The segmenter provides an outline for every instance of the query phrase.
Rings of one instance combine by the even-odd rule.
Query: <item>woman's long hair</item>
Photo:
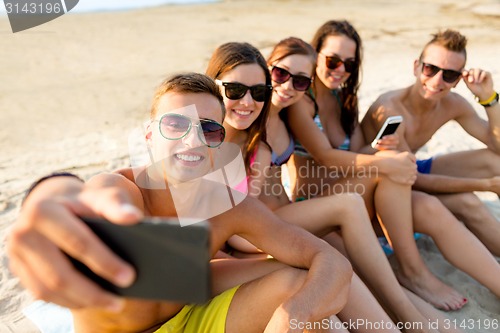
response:
[[[207,67],[206,74],[216,80],[225,73],[240,65],[247,64],[256,64],[260,66],[264,73],[266,81],[265,85],[271,85],[271,79],[269,71],[267,67],[265,59],[259,50],[253,46],[247,43],[229,42],[218,47],[214,52]],[[250,169],[250,161],[261,141],[267,144],[266,127],[272,95],[270,89],[264,103],[262,111],[255,121],[245,131],[249,134],[242,150],[244,157],[245,165],[248,172]]]
[[[331,20],[323,24],[317,31],[311,43],[311,44],[319,54],[325,40],[329,36],[334,36],[343,35],[353,40],[356,45],[355,56],[356,66],[354,70],[350,75],[348,79],[341,87],[341,100],[343,104],[341,107],[341,124],[343,129],[348,137],[351,136],[358,121],[358,116],[359,112],[358,107],[358,99],[357,94],[359,89],[361,77],[362,53],[362,44],[360,36],[352,25],[348,21],[342,20],[341,21]]]

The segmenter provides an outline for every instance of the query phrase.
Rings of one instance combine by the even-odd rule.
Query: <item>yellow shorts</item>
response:
[[[160,327],[155,333],[224,333],[227,314],[228,312],[229,306],[239,286],[237,286],[222,293],[203,305],[187,305],[182,308],[179,313]]]

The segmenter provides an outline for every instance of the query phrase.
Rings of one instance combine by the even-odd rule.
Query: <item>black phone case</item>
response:
[[[104,288],[119,295],[138,298],[174,301],[190,303],[203,303],[210,299],[211,295],[210,280],[210,264],[209,227],[206,221],[183,227],[174,219],[156,219],[130,226],[120,226],[104,220],[88,218],[81,219],[117,254],[136,268],[137,278],[133,285],[127,288],[118,287],[93,273],[89,268],[77,260],[70,258],[77,269]]]

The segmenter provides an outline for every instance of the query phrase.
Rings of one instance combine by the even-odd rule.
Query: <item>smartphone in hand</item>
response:
[[[386,119],[386,120],[377,134],[374,140],[372,141],[371,146],[374,149],[376,145],[381,138],[387,135],[390,135],[395,133],[398,127],[403,120],[402,116],[391,116]]]
[[[102,219],[88,218],[81,218],[103,241],[108,246],[118,255],[135,267],[137,274],[136,280],[129,288],[121,288],[98,276],[86,266],[73,258],[70,258],[77,269],[104,288],[121,296],[148,299],[174,301],[190,303],[203,303],[211,298],[210,265],[209,226],[208,222],[199,222],[182,228],[177,219],[165,219],[151,218],[135,225],[125,226],[117,225]]]

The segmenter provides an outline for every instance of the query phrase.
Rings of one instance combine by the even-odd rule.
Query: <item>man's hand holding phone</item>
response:
[[[9,241],[9,252],[11,259],[11,268],[25,286],[34,292],[35,297],[71,308],[98,307],[120,312],[124,300],[118,296],[155,300],[167,300],[190,303],[202,303],[210,299],[210,256],[208,223],[202,222],[182,228],[177,219],[144,219],[141,212],[129,202],[127,193],[119,188],[94,188],[68,177],[58,177],[41,182],[26,199],[18,221],[14,226]],[[38,274],[31,272],[35,266]]]
[[[399,145],[399,138],[398,134],[394,134],[386,135],[379,139],[377,143],[373,148],[380,151],[389,150],[397,150],[397,149]]]
[[[149,217],[134,225],[126,226],[114,224],[101,218],[81,218],[101,240],[122,258],[133,265],[136,269],[137,277],[132,285],[125,287],[117,286],[98,275],[82,263],[71,258],[75,266],[88,277],[105,289],[122,296],[133,298],[203,304],[211,298],[210,273],[210,259],[209,222],[201,221],[183,227],[177,218],[167,218]]]
[[[399,144],[399,136],[395,133],[403,118],[400,116],[392,116],[388,117],[377,134],[375,138],[371,143],[371,147],[378,150],[396,150]]]
[[[127,201],[127,196],[114,191],[98,190],[86,187],[79,181],[69,177],[56,177],[47,180],[38,185],[28,197],[23,205],[18,219],[9,235],[7,244],[11,269],[20,279],[23,285],[32,291],[35,297],[41,299],[75,309],[86,307],[99,307],[118,312],[123,308],[124,299],[103,289],[76,270],[63,252],[84,263],[99,275],[117,285],[124,287],[130,286],[135,279],[135,269],[117,255],[93,233],[90,228],[77,215],[102,216],[121,224],[129,224],[137,222],[142,218],[142,213]],[[31,271],[36,267],[36,273]]]

